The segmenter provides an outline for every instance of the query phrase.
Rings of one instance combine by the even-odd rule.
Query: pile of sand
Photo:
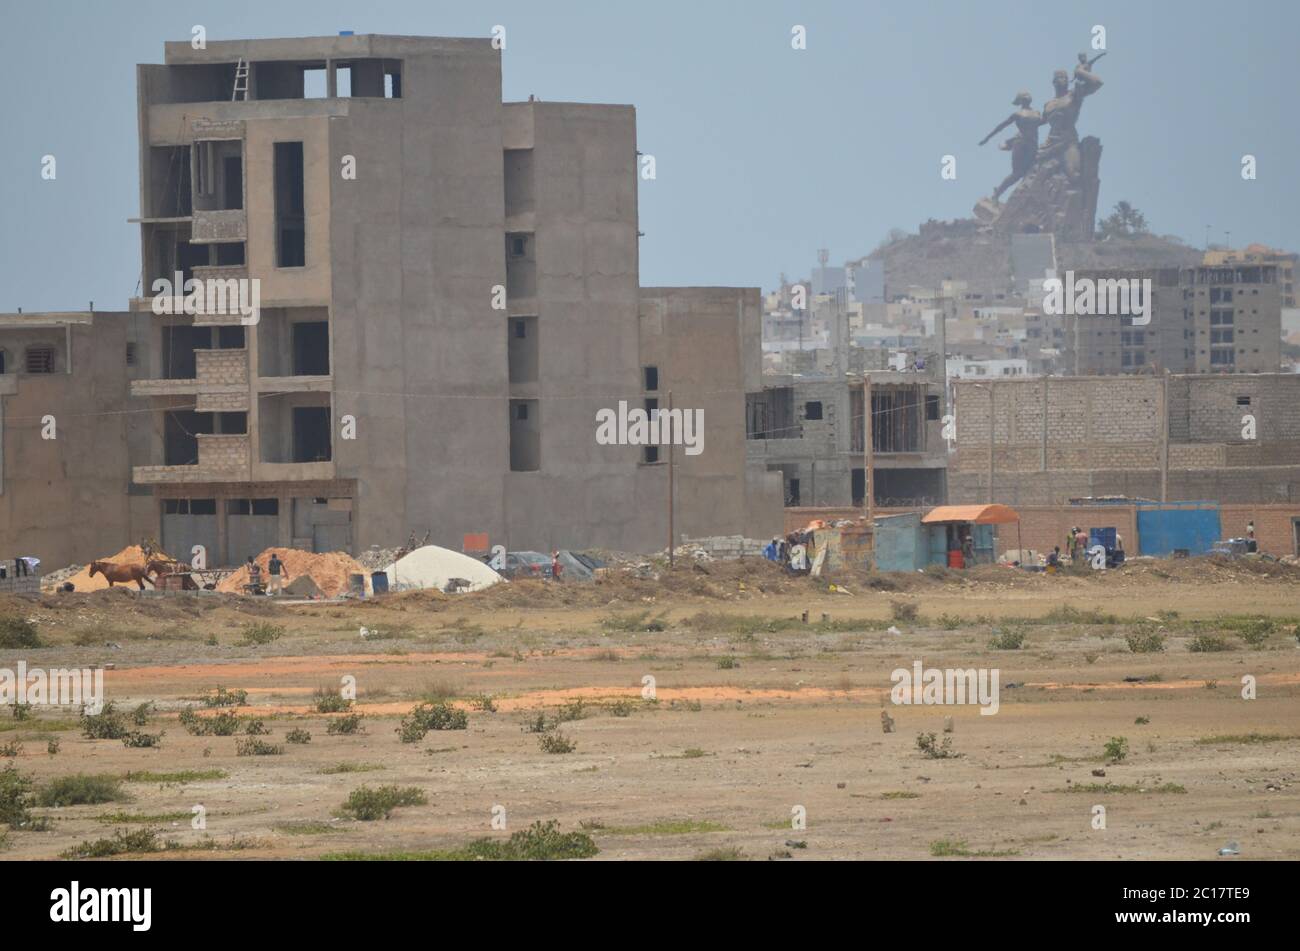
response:
[[[109,583],[102,575],[97,573],[92,579],[89,574],[90,565],[86,565],[66,580],[71,582],[77,592],[82,592],[102,590],[109,588]],[[136,564],[143,567],[147,559],[141,547],[133,545],[125,548],[116,554],[95,560],[106,561],[118,565]],[[131,582],[129,587],[136,588],[135,584]],[[155,557],[167,557],[159,553]]]
[[[368,576],[368,572],[355,560],[344,552],[316,553],[281,547],[266,549],[254,559],[261,568],[263,583],[269,580],[269,563],[272,552],[278,553],[287,573],[286,586],[303,577],[309,577],[326,597],[335,597],[346,591],[350,573]],[[243,593],[243,586],[248,583],[248,570],[245,564],[221,581],[217,588],[220,592]]]

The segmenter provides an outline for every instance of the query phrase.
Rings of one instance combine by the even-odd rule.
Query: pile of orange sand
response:
[[[285,566],[285,586],[302,576],[309,576],[326,597],[335,597],[347,590],[348,574],[358,574],[368,577],[368,571],[347,554],[342,552],[316,553],[281,547],[266,549],[254,559],[261,568],[263,582],[269,582],[269,564],[271,553],[277,553]],[[242,593],[249,578],[248,568],[245,564],[221,581],[216,589],[222,592]]]
[[[106,589],[110,586],[108,582],[101,574],[97,574],[92,578],[89,574],[90,565],[86,565],[78,572],[66,580],[73,584],[76,592],[86,592]],[[143,567],[146,562],[146,557],[141,547],[133,545],[125,548],[116,554],[96,560],[110,562],[117,565],[137,564]],[[135,590],[137,586],[131,581],[128,585]],[[158,553],[155,557],[166,557]]]

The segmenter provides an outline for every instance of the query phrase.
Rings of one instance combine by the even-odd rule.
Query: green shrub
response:
[[[147,701],[138,705],[131,713],[131,718],[134,724],[138,726],[142,726],[146,725],[149,717],[154,712],[155,706],[152,701]]]
[[[1238,632],[1243,641],[1249,646],[1256,647],[1265,643],[1270,635],[1274,633],[1276,625],[1273,620],[1265,618],[1248,620],[1239,626]]]
[[[20,774],[12,764],[7,764],[0,773],[0,822],[15,830],[29,828],[33,820],[28,809],[36,803],[32,794],[33,780]]]
[[[0,757],[9,758],[14,758],[20,755],[23,745],[21,742],[14,740],[0,746]]]
[[[36,626],[26,619],[12,615],[0,617],[0,648],[6,649],[39,648],[42,644]]]
[[[583,699],[579,698],[562,705],[556,712],[555,719],[556,724],[584,719],[588,714],[587,704]]]
[[[726,656],[718,659],[717,662],[717,667],[720,669],[735,669],[740,666],[739,662],[733,657]]]
[[[1129,751],[1129,745],[1126,737],[1113,737],[1105,744],[1104,753],[1104,759],[1110,763],[1118,763],[1126,759]]]
[[[236,756],[252,756],[281,755],[284,751],[283,746],[273,745],[255,737],[236,740]]]
[[[32,706],[30,703],[16,702],[11,705],[12,717],[17,721],[29,721],[32,717]]]
[[[466,845],[465,850],[470,857],[482,860],[501,860],[506,861],[584,859],[596,855],[599,851],[593,839],[584,832],[561,833],[558,829],[558,821],[551,820],[545,823],[536,822],[526,830],[515,832],[504,842],[494,839],[478,839]]]
[[[316,690],[314,707],[317,713],[340,713],[350,711],[353,701],[345,698],[338,692],[326,687],[321,687]]]
[[[402,720],[397,731],[402,742],[407,743],[419,742],[430,730],[466,730],[469,722],[467,713],[452,706],[444,701],[438,701],[433,703],[422,703],[413,708],[410,714]]]
[[[229,691],[219,685],[213,694],[206,696],[202,699],[203,704],[210,708],[230,706],[241,706],[246,705],[247,697],[247,691],[240,689]]]
[[[1024,645],[1026,636],[1024,631],[1014,628],[1007,628],[994,635],[989,644],[990,649],[1003,650],[1020,650]]]
[[[311,740],[311,735],[309,731],[300,728],[296,728],[287,732],[285,736],[285,742],[293,744],[308,744]]]
[[[265,623],[247,625],[242,631],[241,644],[245,646],[258,645],[264,645],[276,641],[285,634],[285,629],[281,626]]]
[[[128,748],[152,748],[160,746],[162,737],[165,735],[165,731],[158,734],[150,734],[142,732],[131,732],[122,738],[124,745]]]
[[[99,714],[87,714],[84,707],[80,715],[82,734],[89,739],[122,739],[129,733],[125,716],[116,710],[112,701],[107,701],[103,706]]]
[[[550,727],[546,719],[544,712],[539,711],[536,715],[525,721],[522,728],[525,733],[545,733]]]
[[[1165,635],[1151,627],[1141,626],[1126,634],[1126,641],[1131,653],[1146,653],[1163,652],[1165,648]]]
[[[327,728],[327,735],[351,735],[364,732],[362,725],[362,716],[358,714],[351,714],[329,721]]]
[[[212,716],[201,717],[191,709],[185,709],[179,716],[179,721],[189,734],[197,736],[231,736],[240,732],[244,722],[237,714],[224,710]]]
[[[160,852],[168,848],[168,844],[160,843],[154,830],[146,828],[132,831],[117,830],[112,837],[83,842],[61,853],[60,857],[66,859],[99,858],[127,854]]]
[[[665,611],[652,617],[650,609],[640,611],[622,615],[612,614],[600,622],[606,630],[622,633],[663,632],[666,628],[665,618],[669,612]]]
[[[1200,634],[1190,640],[1187,648],[1189,652],[1220,652],[1232,650],[1231,644],[1221,635],[1209,634]]]
[[[37,798],[39,805],[47,807],[61,807],[112,802],[128,799],[121,787],[121,779],[111,775],[76,774],[53,779],[38,791]]]
[[[371,821],[389,818],[393,809],[404,806],[422,805],[427,802],[425,794],[417,787],[401,787],[390,785],[373,788],[363,785],[351,793],[340,809],[342,813],[362,821]]]
[[[476,709],[482,712],[491,713],[497,712],[497,706],[494,699],[491,695],[484,694],[476,698],[472,701]]]
[[[565,754],[573,752],[576,748],[576,744],[561,733],[557,732],[544,733],[539,736],[539,744],[542,751],[549,754]]]

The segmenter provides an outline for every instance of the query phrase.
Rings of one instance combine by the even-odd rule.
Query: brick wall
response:
[[[9,576],[0,580],[0,594],[40,594],[40,578],[36,575],[30,575],[14,577],[12,573],[12,560],[10,560],[7,570]]]
[[[195,351],[197,376],[201,388],[212,386],[248,386],[248,350],[241,349],[205,349]]]
[[[1248,523],[1254,522],[1260,550],[1273,555],[1300,554],[1296,541],[1294,520],[1300,519],[1300,503],[1280,505],[1221,505],[1221,521],[1223,534],[1228,537],[1245,536]]]

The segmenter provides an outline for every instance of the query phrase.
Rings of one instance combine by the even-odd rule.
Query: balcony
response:
[[[131,395],[135,397],[154,397],[184,395],[197,395],[201,405],[206,397],[242,397],[242,406],[225,405],[236,401],[231,399],[219,399],[220,406],[198,407],[199,411],[246,411],[248,407],[249,373],[247,348],[234,349],[200,349],[194,351],[196,374],[195,378],[134,380],[130,384]]]
[[[250,478],[250,441],[247,434],[233,435],[198,434],[198,463],[194,465],[166,466],[137,466],[132,469],[132,482],[144,485],[153,484],[246,481]]]
[[[231,242],[247,240],[247,215],[244,209],[204,210],[197,208],[193,210],[191,243]],[[208,267],[195,270],[208,270]]]

